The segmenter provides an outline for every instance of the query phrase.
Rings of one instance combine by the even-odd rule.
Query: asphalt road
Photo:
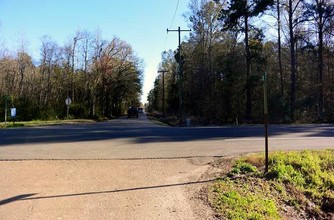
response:
[[[228,156],[246,153],[264,151],[264,130],[262,125],[244,126],[200,127],[173,127],[163,126],[148,120],[145,115],[141,115],[139,119],[132,119],[123,118],[106,122],[96,123],[49,126],[26,128],[0,129],[0,159],[4,160],[19,159],[123,159],[156,158],[199,157],[214,156]],[[334,125],[269,125],[269,150],[293,150],[327,148],[334,148]]]
[[[212,210],[205,201],[205,187],[221,175],[224,170],[228,169],[228,164],[222,163],[218,166],[212,166],[221,159],[212,156],[228,156],[251,152],[264,151],[263,126],[240,126],[176,128],[159,125],[148,120],[143,115],[138,119],[128,119],[124,118],[101,123],[81,124],[27,128],[0,129],[0,219],[137,219],[141,220],[152,219],[169,219],[173,220],[184,219],[195,220],[216,218]],[[277,126],[269,126],[270,142],[270,150],[282,149],[287,150],[301,149],[334,148],[334,130],[332,125]]]

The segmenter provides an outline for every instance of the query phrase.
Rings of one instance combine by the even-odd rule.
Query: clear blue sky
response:
[[[166,33],[167,28],[177,29],[178,25],[182,28],[188,28],[183,15],[188,9],[189,0],[179,0],[178,7],[173,25],[171,25],[178,0],[78,0],[0,0],[0,43],[2,43],[11,51],[16,51],[21,40],[25,39],[29,42],[28,51],[36,60],[38,58],[39,50],[41,43],[41,36],[46,35],[50,36],[61,46],[66,40],[71,39],[77,30],[83,30],[94,31],[97,29],[101,30],[104,39],[110,40],[115,36],[131,44],[138,56],[143,59],[145,63],[143,96],[141,100],[146,101],[147,94],[153,86],[153,82],[157,74],[157,68],[163,51],[170,49],[174,50],[177,48],[178,40],[177,32]]]

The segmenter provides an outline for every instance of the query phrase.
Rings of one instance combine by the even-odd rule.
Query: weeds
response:
[[[333,169],[329,169],[333,166],[334,160],[334,150],[326,150],[324,151],[312,151],[292,152],[286,153],[282,152],[278,152],[271,155],[270,163],[270,167],[272,167],[267,175],[268,178],[273,178],[277,181],[286,183],[294,186],[311,197],[317,203],[321,202],[324,195],[334,191],[334,173]]]
[[[281,152],[270,153],[269,160],[269,172],[265,175],[262,174],[264,160],[263,155],[257,154],[247,156],[236,160],[231,170],[226,177],[216,182],[209,190],[209,199],[212,205],[223,218],[232,219],[280,219],[284,211],[283,207],[288,206],[292,207],[296,213],[304,212],[305,216],[312,216],[321,217],[334,215],[334,150],[325,150],[321,151]]]
[[[231,171],[229,174],[230,175],[241,174],[254,173],[258,171],[256,167],[249,163],[240,160],[236,162]]]
[[[212,190],[216,195],[214,204],[218,209],[220,213],[224,213],[224,217],[231,219],[267,219],[265,218],[274,219],[281,219],[279,215],[278,210],[273,199],[269,199],[266,195],[262,193],[259,187],[255,186],[248,185],[248,188],[244,187],[242,181],[233,181],[229,179],[225,179],[217,182],[213,185]]]

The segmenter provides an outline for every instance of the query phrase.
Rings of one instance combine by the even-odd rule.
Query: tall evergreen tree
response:
[[[258,16],[266,10],[270,6],[274,4],[273,0],[230,0],[229,4],[227,9],[222,9],[222,15],[221,19],[224,20],[225,25],[225,29],[229,29],[236,28],[242,25],[241,31],[243,32],[245,36],[244,40],[245,46],[245,57],[246,65],[245,70],[247,79],[246,88],[247,101],[246,102],[246,110],[245,114],[246,120],[251,120],[252,110],[252,99],[251,84],[247,82],[251,79],[251,58],[249,44],[249,31],[250,27],[249,22],[252,17]]]

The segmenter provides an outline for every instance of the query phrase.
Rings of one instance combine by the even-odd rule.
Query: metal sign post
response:
[[[263,78],[264,83],[263,87],[264,91],[264,120],[265,138],[265,173],[268,173],[268,111],[267,94],[267,78],[266,73],[264,73]]]

